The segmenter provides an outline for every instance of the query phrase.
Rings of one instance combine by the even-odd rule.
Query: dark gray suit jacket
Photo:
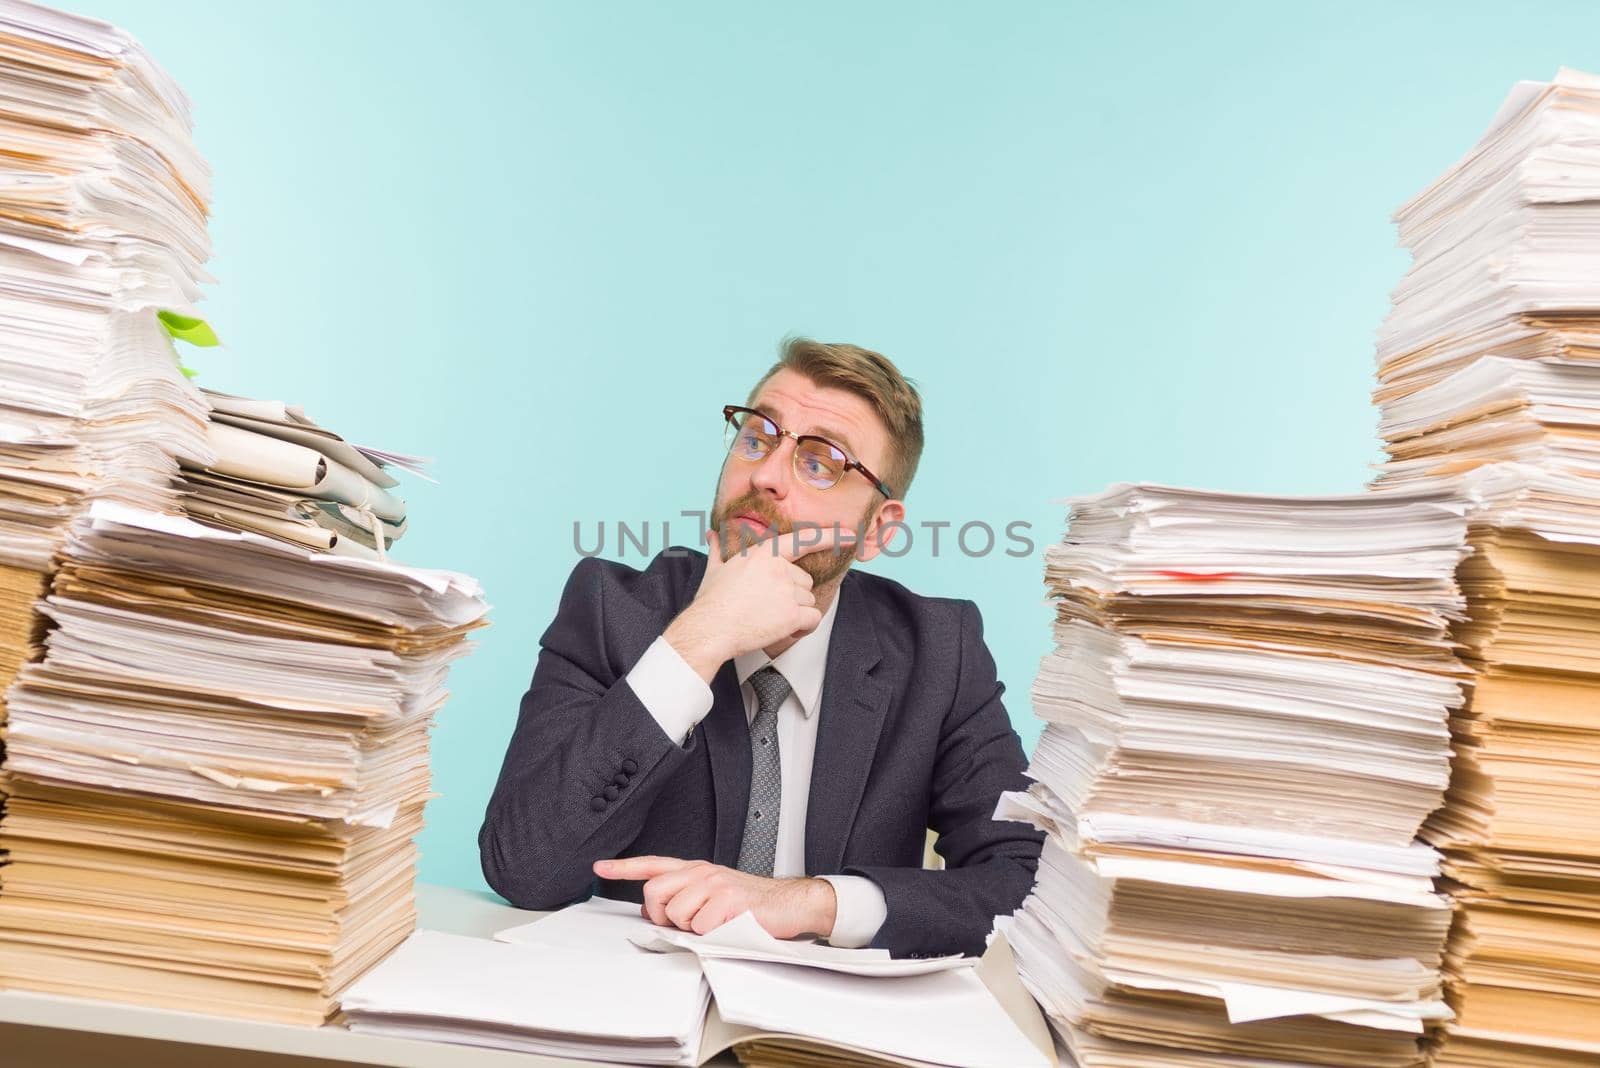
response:
[[[806,873],[862,875],[882,887],[888,915],[872,944],[899,956],[981,952],[993,917],[1013,911],[1032,888],[1043,836],[1027,825],[991,819],[1000,792],[1026,787],[1024,753],[1000,699],[1004,690],[984,641],[977,607],[971,601],[918,596],[894,581],[852,569],[841,583],[822,694],[805,840]],[[706,565],[705,554],[676,546],[657,555],[644,571],[591,557],[575,566],[548,630],[478,839],[487,883],[516,906],[551,910],[592,894],[640,902],[642,883],[596,879],[593,861],[648,853],[736,866],[745,820],[751,768],[746,710],[731,660],[713,679],[713,708],[680,748],[668,738],[623,677],[696,593]],[[927,827],[936,830],[945,871],[921,869]]]

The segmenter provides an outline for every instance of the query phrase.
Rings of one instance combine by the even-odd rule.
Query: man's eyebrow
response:
[[[856,451],[851,444],[847,435],[828,427],[818,427],[806,432],[814,436],[822,437],[841,447],[853,457],[857,456]],[[756,403],[749,406],[754,410],[766,416],[779,425],[783,425],[784,420],[781,416],[770,404],[762,403]]]
[[[840,432],[826,427],[819,427],[810,432],[815,435],[826,438],[835,444],[845,449],[852,457],[856,456],[856,451],[850,443],[847,436]]]

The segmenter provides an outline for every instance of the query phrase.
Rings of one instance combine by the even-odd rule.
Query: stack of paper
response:
[[[461,575],[393,566],[379,558],[405,526],[386,466],[417,467],[416,458],[353,447],[291,408],[196,391],[178,367],[172,336],[215,343],[190,307],[206,278],[208,171],[191,142],[187,102],[173,81],[120,29],[13,0],[0,0],[0,442],[0,682],[8,707],[0,845],[11,857],[0,876],[0,985],[311,1024],[327,1019],[338,992],[413,928],[414,841],[428,793],[428,733],[448,669],[487,610],[475,583]]]
[[[1446,807],[1429,821],[1424,836],[1445,851],[1446,886],[1458,906],[1446,962],[1448,995],[1457,1017],[1445,1029],[1433,1063],[1464,1068],[1555,1068],[1600,1063],[1600,703],[1600,375],[1600,78],[1563,69],[1551,83],[1518,83],[1480,143],[1395,216],[1413,261],[1380,337],[1378,398],[1390,458],[1377,484],[1454,480],[1476,504],[1468,534],[1474,553],[1459,569],[1471,616],[1456,632],[1475,675],[1467,704],[1451,719],[1456,758]]]
[[[385,468],[393,464],[423,475],[426,459],[355,446],[309,419],[300,407],[206,391],[211,408],[208,441],[215,458],[209,463],[184,461],[184,510],[196,519],[228,529],[251,531],[299,545],[344,555],[382,558],[406,528],[405,503],[389,491],[399,483]]]
[[[0,0],[0,262],[0,685],[32,647],[32,603],[66,526],[89,498],[113,499],[153,509],[171,506],[177,454],[208,462],[204,400],[179,372],[170,337],[157,316],[158,308],[185,310],[198,297],[209,247],[206,226],[209,174],[191,141],[187,99],[130,37],[111,26],[11,0]]]
[[[1600,473],[1600,231],[1600,78],[1563,69],[1551,83],[1518,82],[1480,142],[1440,178],[1395,213],[1401,243],[1413,253],[1412,266],[1393,294],[1393,308],[1379,335],[1377,401],[1382,410],[1382,434],[1392,458],[1381,480],[1400,481],[1447,474],[1494,460],[1552,462]]]
[[[8,102],[0,126],[0,398],[0,562],[42,568],[84,494],[102,493],[157,507],[171,502],[176,453],[205,459],[205,402],[183,377],[156,309],[186,306],[198,296],[209,245],[205,227],[210,175],[191,142],[187,102],[178,88],[129,37],[112,27],[11,0],[0,3],[0,88]]]
[[[1470,530],[1475,553],[1459,569],[1472,617],[1460,630],[1469,662],[1477,671],[1470,702],[1454,719],[1456,762],[1447,805],[1429,821],[1423,835],[1444,850],[1447,887],[1458,902],[1448,961],[1455,1020],[1450,1024],[1437,1063],[1451,1065],[1531,1066],[1592,1064],[1600,1059],[1600,740],[1600,481],[1502,465],[1483,469],[1465,485],[1482,503]],[[1586,489],[1590,520],[1588,534],[1547,529],[1538,519],[1540,497],[1558,496],[1574,502]]]
[[[5,774],[11,807],[0,828],[10,862],[0,878],[0,982],[11,987],[319,1025],[335,1010],[338,991],[404,938],[413,926],[414,843],[428,791],[428,733],[451,662],[468,652],[467,632],[481,624],[486,608],[476,584],[464,576],[310,551],[256,535],[220,531],[189,520],[97,501],[72,529],[43,612],[51,624],[43,660],[25,665],[11,690]]]
[[[1432,885],[1438,855],[1413,839],[1448,782],[1448,711],[1460,703],[1461,666],[1453,655],[1448,628],[1464,607],[1451,575],[1465,552],[1464,505],[1448,493],[1429,488],[1329,497],[1266,497],[1123,485],[1073,503],[1067,537],[1047,551],[1047,586],[1057,600],[1056,651],[1046,657],[1034,689],[1035,708],[1047,725],[1033,757],[1029,792],[1005,795],[996,816],[1030,821],[1048,832],[1036,889],[1014,917],[1001,920],[1028,984],[1084,1066],[1291,1064],[1418,1065],[1425,1025],[1446,1015],[1437,972],[1450,911]]]

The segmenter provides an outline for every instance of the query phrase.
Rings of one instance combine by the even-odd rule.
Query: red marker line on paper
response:
[[[1201,581],[1216,581],[1236,577],[1241,573],[1235,572],[1204,573],[1174,570],[1156,570],[1155,573],[1163,576],[1186,580]]]

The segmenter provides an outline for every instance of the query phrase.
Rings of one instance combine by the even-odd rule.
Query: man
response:
[[[741,406],[724,408],[730,440],[706,534],[708,555],[677,547],[658,554],[642,572],[615,562],[584,558],[574,569],[548,631],[479,838],[488,884],[518,907],[550,910],[598,893],[637,902],[653,922],[703,933],[748,910],[777,938],[814,933],[837,945],[882,947],[897,956],[982,952],[994,916],[1015,910],[1032,886],[1043,835],[1024,825],[991,819],[1000,792],[1025,787],[1023,750],[1001,702],[1002,690],[972,601],[918,596],[894,581],[850,569],[890,545],[905,516],[903,500],[924,446],[920,397],[888,359],[864,348],[794,339]],[[920,867],[928,828],[936,832],[944,870]]]

